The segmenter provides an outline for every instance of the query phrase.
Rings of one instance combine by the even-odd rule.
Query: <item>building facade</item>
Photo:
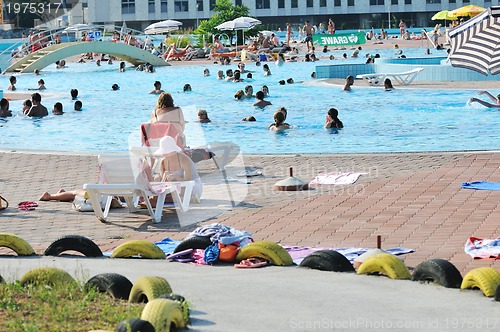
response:
[[[408,26],[421,27],[435,25],[430,19],[439,10],[452,10],[467,5],[472,4],[484,7],[498,6],[499,0],[422,0],[232,0],[233,4],[247,6],[249,10],[249,15],[257,18],[263,22],[264,28],[269,29],[283,29],[288,21],[294,25],[302,24],[307,20],[316,25],[325,24],[330,17],[335,21],[337,29],[366,29],[371,27],[384,28],[396,28],[400,19],[404,19]],[[120,25],[124,20],[129,27],[141,30],[151,23],[161,20],[174,19],[183,22],[183,28],[196,27],[200,20],[208,19],[214,14],[212,10],[217,0],[88,0],[88,22],[96,24],[115,24]]]

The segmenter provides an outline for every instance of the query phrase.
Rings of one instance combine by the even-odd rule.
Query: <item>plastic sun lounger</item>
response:
[[[365,74],[357,75],[356,78],[365,80],[369,85],[378,85],[382,84],[387,77],[395,81],[401,85],[407,85],[411,84],[416,77],[424,68],[416,68],[407,72],[397,73],[381,73]]]
[[[161,222],[165,199],[167,194],[172,194],[174,202],[182,211],[187,211],[189,204],[189,198],[186,203],[186,194],[191,195],[192,189],[194,185],[194,181],[186,181],[186,183],[154,182],[149,182],[144,175],[144,171],[138,170],[134,172],[132,165],[133,162],[128,154],[124,155],[99,155],[98,160],[101,170],[99,184],[84,184],[83,189],[87,192],[97,218],[102,222],[106,222],[109,213],[111,202],[113,196],[120,196],[124,197],[130,213],[137,212],[137,206],[139,197],[143,197],[149,213],[154,221],[157,223]],[[149,200],[148,196],[158,196],[156,208],[153,208]],[[181,200],[178,189],[181,185],[186,187],[183,201]],[[103,211],[100,202],[100,196],[107,196],[106,204]],[[139,175],[136,178],[135,172]]]

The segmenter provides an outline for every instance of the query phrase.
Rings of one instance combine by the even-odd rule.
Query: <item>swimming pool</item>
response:
[[[343,92],[339,86],[328,85],[310,78],[316,64],[326,64],[330,59],[314,63],[287,63],[281,67],[269,62],[272,76],[262,76],[262,68],[252,63],[247,64],[247,69],[254,71],[254,81],[235,83],[215,80],[217,70],[236,69],[236,63],[229,66],[207,65],[212,75],[203,77],[203,66],[175,66],[158,68],[156,73],[150,74],[129,69],[124,73],[118,73],[118,62],[98,67],[93,63],[69,63],[66,69],[47,68],[40,77],[29,74],[18,75],[18,93],[28,93],[27,89],[36,87],[38,78],[43,78],[48,89],[43,94],[42,103],[51,110],[56,101],[62,102],[66,113],[62,116],[51,116],[41,119],[30,119],[20,115],[0,121],[0,149],[8,150],[23,149],[90,152],[103,152],[126,151],[130,133],[138,137],[140,124],[148,121],[158,96],[148,94],[155,80],[161,80],[163,89],[173,94],[175,104],[182,107],[187,121],[186,130],[188,145],[195,146],[216,141],[231,141],[236,143],[248,154],[384,152],[483,150],[499,149],[500,144],[500,111],[476,106],[466,106],[466,101],[477,91],[465,90],[441,90],[397,89],[388,93],[379,88],[367,88],[355,85],[352,92]],[[256,92],[264,83],[269,86],[272,105],[264,109],[252,107],[253,99],[237,101],[233,98],[235,92],[248,84],[253,85]],[[278,133],[267,130],[276,109],[284,105],[288,110],[287,122],[293,125],[293,129]],[[326,111],[331,107],[337,108],[346,128],[336,131],[323,129]],[[79,98],[83,103],[83,112],[74,112],[69,90],[73,88],[80,90]],[[195,122],[197,109],[207,109],[212,123],[201,125]],[[279,85],[278,81],[290,77],[305,84]],[[16,114],[21,113],[22,101],[11,101],[11,109]],[[187,83],[191,84],[193,92],[184,94],[181,87]],[[250,115],[256,116],[257,122],[242,122],[241,119]],[[1,78],[3,89],[8,87],[8,74]],[[110,91],[113,83],[120,84],[120,91]],[[404,53],[422,54],[422,49],[408,50]],[[384,50],[389,56],[395,50]],[[334,60],[333,63],[341,63],[346,60]]]

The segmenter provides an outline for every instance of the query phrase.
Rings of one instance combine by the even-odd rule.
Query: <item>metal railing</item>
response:
[[[121,26],[99,25],[94,25],[87,28],[76,29],[69,29],[73,27],[66,27],[54,30],[43,31],[37,33],[26,37],[27,42],[23,43],[15,43],[0,53],[0,68],[7,68],[13,63],[30,54],[36,49],[37,51],[51,45],[76,41],[83,36],[84,33],[101,31],[100,37],[87,41],[91,42],[95,40],[107,40],[112,41],[117,32],[120,37],[117,41],[122,41],[126,43],[130,43],[131,38],[141,39],[140,43],[145,50],[150,45],[157,41],[163,41],[164,35],[144,35],[142,31],[128,28],[123,29]],[[5,56],[10,53],[10,57]],[[149,39],[152,43],[148,42]]]

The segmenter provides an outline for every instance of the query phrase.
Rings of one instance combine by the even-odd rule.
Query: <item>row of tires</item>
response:
[[[103,254],[100,248],[90,239],[86,237],[78,235],[66,235],[56,240],[48,246],[43,255],[48,256],[58,256],[65,252],[70,251],[78,252],[87,257],[102,257]],[[138,257],[152,259],[162,259],[166,258],[165,253],[156,245],[150,241],[142,240],[132,240],[124,243],[117,247],[111,254],[111,258],[123,258]],[[5,247],[11,249],[19,256],[31,256],[36,254],[32,246],[26,241],[17,235],[9,233],[0,233],[0,247]]]
[[[418,265],[411,275],[405,264],[395,256],[387,253],[380,253],[368,258],[355,270],[353,266],[345,256],[333,250],[321,250],[308,255],[300,264],[301,267],[336,272],[356,272],[360,274],[382,274],[394,279],[409,279],[416,281],[434,282],[445,287],[465,289],[472,288],[479,288],[486,297],[495,297],[495,300],[500,301],[500,273],[493,268],[485,267],[472,270],[463,277],[453,264],[443,259],[430,259]],[[236,255],[235,261],[239,262],[248,258],[257,257],[268,261],[274,265],[281,266],[286,266],[294,264],[290,255],[283,247],[276,243],[268,241],[257,241],[242,247]],[[70,250],[79,252],[88,257],[99,257],[103,255],[99,247],[91,240],[85,237],[77,235],[67,235],[55,241],[45,250],[44,255],[57,256],[66,251]],[[138,257],[152,259],[164,259],[167,255],[155,244],[145,240],[132,240],[119,245],[111,254],[111,258],[121,258]],[[13,250],[19,255],[34,255],[35,253],[31,246],[21,238],[13,234],[5,233],[0,233],[0,247],[7,247]],[[208,237],[193,237],[183,241],[175,248],[174,253],[178,253],[190,249],[205,249],[213,243]]]
[[[356,270],[347,258],[338,252],[331,250],[321,250],[313,253],[306,257],[299,266],[326,271],[343,272],[355,272],[358,274],[381,274],[393,279],[410,279],[413,281],[428,282],[432,282],[448,288],[473,289],[480,289],[486,297],[494,297],[496,301],[500,301],[500,272],[493,268],[489,267],[476,268],[470,271],[463,277],[455,266],[447,260],[441,259],[431,259],[423,262],[416,266],[412,274],[402,260],[394,255],[387,253],[379,253],[366,259]]]
[[[125,276],[114,273],[102,273],[91,278],[84,284],[84,289],[88,290],[93,289],[108,294],[115,299],[126,300],[131,303],[146,303],[140,318],[132,318],[119,324],[114,330],[118,332],[154,331],[159,332],[169,332],[171,327],[180,328],[186,327],[189,322],[189,305],[184,297],[174,294],[168,281],[162,277],[150,276],[139,277],[133,285]],[[19,279],[19,283],[24,286],[28,284],[49,285],[54,287],[71,284],[77,284],[76,280],[64,270],[51,267],[44,267],[30,270]],[[0,275],[0,282],[4,281]]]

